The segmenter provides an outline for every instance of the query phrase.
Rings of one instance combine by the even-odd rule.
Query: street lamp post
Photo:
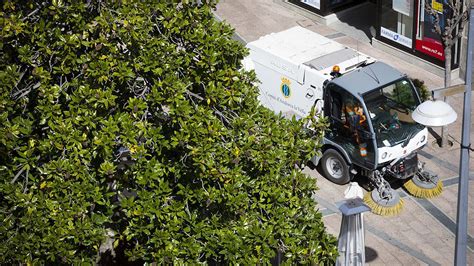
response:
[[[467,55],[466,74],[466,79],[464,95],[462,130],[461,150],[460,158],[459,177],[458,196],[455,250],[455,256],[454,261],[456,266],[462,266],[467,265],[467,231],[468,209],[469,164],[470,138],[471,110],[471,103],[472,77],[473,71],[472,67],[474,44],[474,3],[472,3],[470,9]],[[457,116],[449,105],[441,101],[426,101],[418,106],[416,110],[413,112],[412,117],[416,122],[426,126],[441,126],[446,125],[455,121]]]
[[[472,63],[474,44],[474,4],[471,4],[470,11],[469,27],[467,53],[466,76],[466,82],[464,98],[463,115],[461,150],[459,177],[457,214],[456,242],[455,245],[455,265],[467,265],[466,259],[467,253],[467,230],[468,202],[469,168],[470,133],[471,115],[471,97],[472,75]]]

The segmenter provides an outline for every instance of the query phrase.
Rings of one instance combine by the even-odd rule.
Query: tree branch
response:
[[[15,88],[17,88],[19,83],[20,83],[23,77],[27,71],[26,70],[21,73],[19,78],[15,85]]]
[[[21,19],[23,21],[27,20],[27,19],[37,13],[40,9],[40,7],[37,8],[28,14],[28,15]]]
[[[28,186],[29,168],[28,170],[27,168],[25,181],[23,193],[26,193]]]
[[[462,8],[461,1],[449,0],[447,4],[451,11],[451,15],[446,19],[446,24],[443,31],[441,28],[440,23],[440,19],[438,11],[434,10],[430,4],[428,4],[432,2],[425,2],[425,9],[429,15],[431,15],[434,19],[433,28],[440,37],[444,47],[451,47],[456,39],[462,37],[462,35],[465,23],[467,20],[467,10],[461,13]]]
[[[205,99],[199,95],[188,90],[186,90],[186,94],[187,94],[196,98],[202,101],[203,100]]]
[[[22,167],[11,181],[10,183],[12,184],[15,183],[18,178],[22,173],[24,171],[24,167],[23,169]]]

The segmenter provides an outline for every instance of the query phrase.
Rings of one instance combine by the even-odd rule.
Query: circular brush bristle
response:
[[[441,181],[439,181],[431,188],[427,188],[418,186],[413,180],[408,180],[410,181],[405,182],[404,187],[407,191],[410,194],[416,197],[421,198],[432,198],[437,196],[441,194],[443,190],[443,185]]]
[[[372,209],[371,211],[377,215],[386,216],[396,215],[400,213],[403,207],[403,201],[400,197],[400,199],[397,204],[396,204],[392,206],[388,206],[381,204],[379,204],[373,200],[371,191],[369,192],[364,195],[364,202]]]

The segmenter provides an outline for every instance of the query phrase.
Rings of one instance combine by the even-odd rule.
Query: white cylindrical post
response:
[[[371,210],[363,201],[361,198],[357,197],[341,202],[339,205],[339,210],[343,214],[338,242],[338,248],[339,256],[336,262],[336,265],[365,265],[365,236],[362,213]]]

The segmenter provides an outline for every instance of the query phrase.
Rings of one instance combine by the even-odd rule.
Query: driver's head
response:
[[[350,107],[354,107],[355,105],[355,101],[351,98],[346,98],[345,102],[346,106]]]

